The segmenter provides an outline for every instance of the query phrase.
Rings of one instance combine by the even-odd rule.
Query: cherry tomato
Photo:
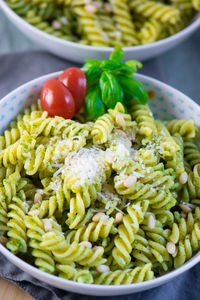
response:
[[[74,68],[69,68],[64,71],[59,77],[59,79],[69,90],[73,96],[75,103],[76,108],[76,112],[78,112],[82,106],[83,105],[86,94],[86,78],[84,73],[81,69],[73,67]]]
[[[54,79],[49,79],[51,80],[46,81],[42,88],[41,95],[41,106],[43,110],[46,110],[51,117],[58,116],[60,116],[66,119],[72,119],[75,113],[75,103],[73,97],[68,89],[58,80]]]

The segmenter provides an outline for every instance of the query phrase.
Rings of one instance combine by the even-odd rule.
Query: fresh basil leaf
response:
[[[116,78],[112,73],[108,72],[103,72],[100,78],[100,83],[101,95],[103,103],[109,108],[114,108],[117,102],[122,102],[123,100],[123,90]]]
[[[122,48],[118,46],[116,46],[110,56],[110,60],[118,62],[121,62],[123,58],[124,54]]]
[[[101,73],[101,69],[100,67],[102,63],[101,61],[97,60],[92,60],[86,59],[86,63],[82,68],[85,74],[87,79],[87,84],[89,88],[89,85],[99,78]]]
[[[102,62],[101,60],[93,59],[94,60],[90,59],[86,59],[85,61],[87,62],[83,65],[82,70],[84,71],[89,69],[87,68],[99,68]]]
[[[121,86],[126,93],[127,94],[142,104],[146,104],[148,100],[148,96],[147,92],[141,83],[140,83],[133,78],[118,75],[117,78]]]
[[[124,91],[124,97],[123,102],[125,107],[129,110],[131,107],[131,100],[134,98],[128,94]]]
[[[116,74],[117,72],[120,76],[121,75],[127,76],[132,78],[134,73],[134,70],[130,67],[124,63],[125,64],[121,64],[121,66],[116,70]]]
[[[133,73],[137,72],[137,70],[142,68],[143,66],[144,65],[140,62],[135,60],[129,60],[131,61],[126,61],[126,63],[125,64],[131,68],[133,72]]]
[[[91,84],[95,82],[99,78],[101,74],[101,70],[99,69],[89,69],[89,70],[85,72],[85,75],[87,79],[87,87],[89,88]]]
[[[101,95],[100,90],[98,86],[94,87],[96,88],[91,88],[87,94],[85,99],[85,103],[87,114],[89,118],[89,119],[94,120],[98,118],[100,116],[104,114],[106,110],[104,105],[101,99]]]
[[[137,68],[141,68],[142,66],[142,64],[140,62],[136,61],[128,61],[128,62],[121,64],[121,66],[117,69],[115,70],[122,75],[127,76],[132,78],[134,74],[137,70]]]
[[[113,61],[109,59],[110,60],[106,60],[102,61],[102,63],[101,67],[102,71],[115,71],[119,68],[120,68],[122,63],[116,62],[118,61]]]
[[[125,63],[108,60],[106,60],[102,62],[102,66],[101,67],[102,71],[112,71],[113,74],[118,74],[130,77],[132,78],[134,73],[137,71],[137,64],[132,64],[134,65],[130,66],[129,65]]]

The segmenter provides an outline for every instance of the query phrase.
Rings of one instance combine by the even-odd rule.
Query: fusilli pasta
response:
[[[75,121],[58,117],[50,118],[46,111],[41,111],[39,104],[35,104],[18,115],[0,138],[0,179],[0,233],[8,249],[26,260],[32,258],[31,262],[40,269],[67,279],[82,283],[109,284],[128,284],[152,279],[180,266],[198,251],[200,244],[200,152],[196,140],[197,129],[192,121],[182,120],[163,121],[155,120],[149,107],[133,100],[127,112],[122,103],[117,103],[114,109],[110,109],[95,121],[87,122],[83,110]],[[79,7],[81,2],[73,1],[74,7]]]

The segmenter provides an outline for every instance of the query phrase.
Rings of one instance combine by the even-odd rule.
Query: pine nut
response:
[[[155,227],[155,220],[153,215],[151,213],[148,217],[148,226],[150,229],[154,229]]]
[[[51,221],[50,219],[45,219],[41,220],[43,221],[45,231],[48,232],[52,230],[52,226]]]
[[[111,152],[110,150],[108,153],[108,150],[105,154],[105,158],[106,162],[109,162],[107,163],[112,164],[114,162],[114,158],[112,153]]]
[[[68,23],[67,19],[65,18],[67,17],[61,17],[60,20],[63,24],[67,25]]]
[[[28,205],[29,206],[33,205],[34,202],[30,200],[26,201],[26,202]]]
[[[179,182],[184,185],[185,184],[187,183],[188,179],[188,174],[186,172],[182,172],[184,173],[180,174],[179,178]]]
[[[181,214],[181,218],[186,218],[187,216],[182,210]]]
[[[184,213],[188,213],[192,211],[191,207],[188,206],[184,204],[179,204],[180,209],[181,208]]]
[[[168,253],[173,255],[175,253],[176,249],[176,245],[175,244],[171,242],[167,242],[166,247],[166,248],[168,252]]]
[[[137,158],[137,152],[135,151],[131,153],[131,158],[134,160],[138,159]]]
[[[78,159],[76,158],[71,158],[70,161],[70,165],[74,166],[75,165],[78,163]]]
[[[116,116],[116,119],[115,117],[117,125],[121,127],[125,127],[125,121],[123,117],[119,112]]]
[[[123,214],[119,212],[115,215],[115,223],[119,223],[122,222],[123,218]]]
[[[129,136],[127,136],[130,141],[135,141],[135,133],[134,132],[130,134],[127,135]]]
[[[79,243],[79,245],[83,245],[88,248],[92,248],[92,244],[88,241],[83,241]]]
[[[7,245],[5,244],[9,241],[8,240],[6,237],[2,236],[0,236],[0,243],[3,245]]]
[[[52,23],[52,27],[57,30],[61,28],[61,26],[60,22],[59,22],[56,20],[55,19]]]
[[[110,270],[109,266],[105,265],[102,264],[102,265],[97,266],[97,271],[101,273],[109,272]]]
[[[102,7],[102,3],[95,1],[92,3],[97,9],[100,9]]]
[[[115,193],[115,191],[112,185],[110,184],[105,183],[103,186],[103,189],[101,189],[105,192],[111,193]]]
[[[110,12],[112,12],[112,5],[108,3],[105,3],[104,6],[105,11],[109,13]]]
[[[137,181],[137,177],[133,175],[131,175],[127,177],[124,181],[124,186],[128,188],[134,185]]]
[[[93,252],[97,251],[99,249],[103,249],[103,250],[105,249],[101,246],[94,246],[92,249]]]
[[[105,214],[101,212],[100,212],[96,214],[95,214],[92,219],[93,222],[98,222],[100,219],[101,218],[105,216]]]
[[[28,213],[29,216],[38,215],[39,215],[40,211],[37,209],[30,211]]]
[[[96,13],[97,11],[97,7],[95,5],[91,4],[86,4],[85,6],[85,10],[90,13]]]
[[[36,204],[37,203],[41,203],[42,201],[42,197],[41,193],[36,193],[34,197],[34,203]]]
[[[124,138],[127,138],[127,136],[125,132],[119,129],[115,129],[115,132],[119,135]]]
[[[128,138],[126,141],[126,144],[130,149],[132,145],[132,143]]]

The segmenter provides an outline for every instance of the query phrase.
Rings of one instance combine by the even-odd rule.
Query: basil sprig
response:
[[[100,83],[101,94],[102,102],[109,108],[114,108],[117,102],[122,102],[123,100],[123,90],[117,79],[115,75],[114,75],[110,72],[106,71],[101,74],[100,80],[99,85]]]
[[[97,119],[100,115],[103,115],[106,111],[105,105],[103,103],[101,99],[101,94],[99,86],[98,85],[93,88],[89,90],[86,96],[85,100],[85,104],[89,119],[93,120]]]
[[[142,64],[138,61],[133,60],[125,62],[126,63],[122,62],[124,54],[122,48],[116,47],[111,54],[109,59],[103,61],[86,59],[86,63],[84,65],[82,69],[86,75],[87,81],[86,109],[90,119],[95,119],[101,115],[106,112],[106,108],[114,108],[117,102],[122,102],[127,108],[131,99],[135,99],[142,104],[146,104],[148,100],[148,95],[142,84],[137,81],[133,78],[134,73],[136,73],[138,68],[142,68]]]

